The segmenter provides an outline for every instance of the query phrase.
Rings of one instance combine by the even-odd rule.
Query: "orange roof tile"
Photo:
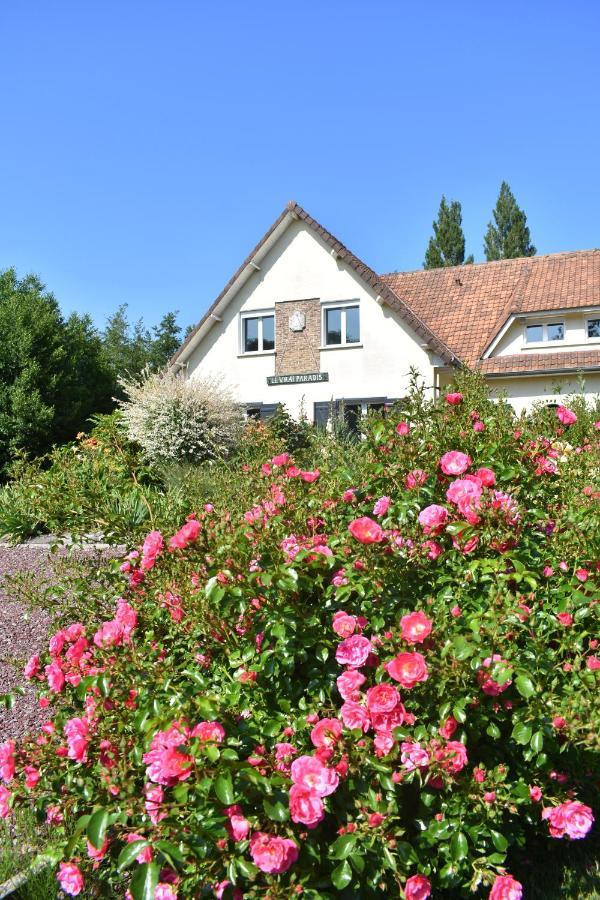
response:
[[[600,250],[596,249],[430,270],[390,274],[379,276],[447,346],[466,364],[474,366],[483,354],[488,345],[512,313],[537,312],[600,305]],[[563,358],[580,355],[566,352]],[[544,354],[544,359],[549,366],[549,356]]]

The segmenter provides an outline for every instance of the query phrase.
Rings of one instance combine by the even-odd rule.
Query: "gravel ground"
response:
[[[5,583],[5,576],[25,571],[34,573],[36,577],[47,584],[53,579],[53,573],[47,546],[26,544],[13,547],[0,544],[0,693],[9,693],[19,686],[26,688],[23,696],[15,695],[15,704],[10,711],[0,705],[0,742],[9,738],[20,739],[23,735],[37,730],[42,722],[48,719],[48,712],[38,708],[35,688],[24,679],[22,672],[24,664],[31,655],[45,649],[51,625],[52,617],[48,612],[39,608],[32,610],[10,597],[10,586]],[[81,550],[77,555],[98,557],[97,550]],[[111,556],[112,552],[106,551],[104,555]]]

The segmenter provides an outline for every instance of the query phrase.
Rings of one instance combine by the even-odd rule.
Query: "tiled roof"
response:
[[[488,375],[494,375],[542,372],[558,372],[562,370],[587,370],[596,368],[600,369],[600,349],[589,351],[572,351],[537,353],[532,354],[528,353],[491,357],[480,361],[474,365],[476,369]]]
[[[465,363],[472,366],[481,358],[488,345],[512,313],[537,312],[600,305],[600,250],[596,249],[430,270],[382,275],[382,279],[447,346]],[[562,358],[585,356],[566,352]],[[547,368],[550,358],[543,355]]]

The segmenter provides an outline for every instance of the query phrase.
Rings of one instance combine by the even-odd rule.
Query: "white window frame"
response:
[[[276,351],[275,309],[265,309],[263,310],[253,310],[240,313],[239,338],[240,356],[251,357],[262,355],[274,355]],[[258,319],[258,341],[259,349],[255,351],[246,351],[244,339],[245,321],[248,319]],[[275,347],[271,350],[263,350],[263,317],[273,317],[274,321],[274,333]]]
[[[564,319],[556,318],[554,319],[550,318],[544,321],[526,321],[523,326],[523,342],[525,347],[536,347],[559,344],[560,345],[565,343],[566,337],[566,325]],[[548,340],[548,325],[562,325],[563,329],[563,338],[556,340]],[[527,336],[527,329],[530,327],[542,327],[542,341],[528,341]]]
[[[321,350],[330,350],[356,348],[363,347],[362,338],[361,305],[359,299],[354,300],[334,301],[321,302]],[[342,340],[340,344],[327,344],[326,317],[327,310],[341,309],[341,336]],[[359,342],[346,342],[346,310],[349,308],[357,308],[359,312]]]
[[[585,320],[585,340],[588,342],[600,342],[600,337],[594,337],[589,335],[589,323],[594,320],[600,320],[600,311],[599,313],[587,316]]]

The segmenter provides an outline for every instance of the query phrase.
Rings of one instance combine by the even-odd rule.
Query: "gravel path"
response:
[[[47,711],[41,710],[37,703],[35,687],[28,683],[22,673],[24,664],[32,654],[45,650],[51,626],[52,618],[48,612],[39,608],[32,610],[10,597],[10,585],[6,583],[5,577],[20,572],[31,572],[42,582],[51,583],[53,575],[48,546],[25,544],[13,547],[0,543],[0,694],[9,693],[19,686],[26,688],[23,696],[15,694],[15,704],[10,711],[0,705],[0,742],[9,738],[18,739],[28,733],[37,731],[41,723],[48,719]],[[90,556],[97,560],[98,550],[90,549],[78,551],[78,556]],[[108,556],[120,551],[116,548],[103,554]]]

